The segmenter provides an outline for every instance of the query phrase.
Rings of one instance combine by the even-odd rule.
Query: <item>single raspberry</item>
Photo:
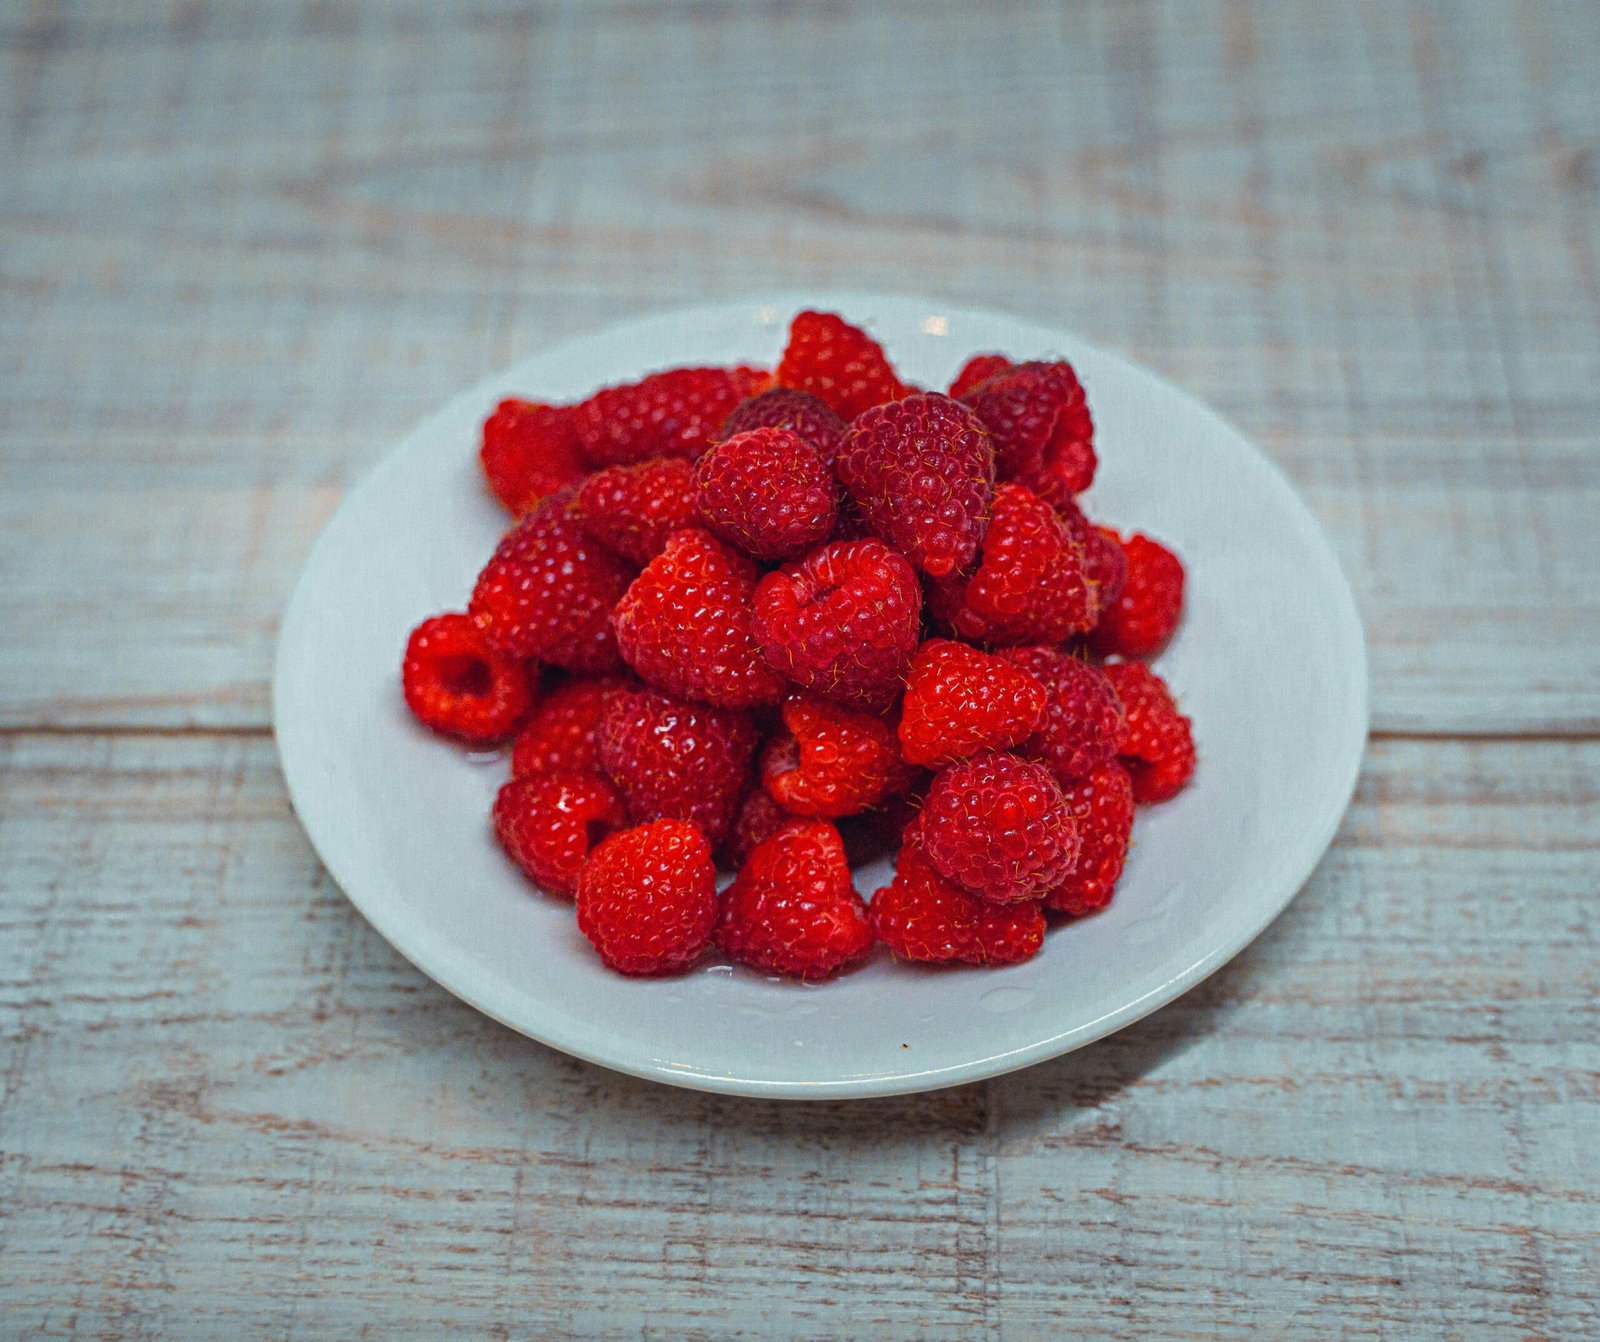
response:
[[[743,794],[759,735],[748,713],[684,702],[650,690],[616,692],[604,708],[596,732],[597,750],[603,769],[621,793],[635,824],[665,818],[693,820],[715,846],[724,840]]]
[[[600,768],[595,733],[599,718],[612,695],[630,684],[620,676],[569,681],[553,690],[540,701],[513,745],[511,765],[513,777],[560,772],[597,772]]]
[[[1095,617],[1097,623],[1118,599],[1127,576],[1127,559],[1114,533],[1095,527],[1085,516],[1075,502],[1069,500],[1056,506],[1056,510],[1068,532],[1084,552],[1084,572],[1093,590]]]
[[[802,311],[791,322],[788,341],[774,376],[778,385],[813,393],[847,422],[868,408],[905,396],[907,390],[896,375],[881,346],[865,333],[834,314]]]
[[[590,536],[642,567],[660,553],[673,532],[696,525],[692,478],[693,464],[681,458],[656,458],[631,465],[610,466],[593,473],[579,486],[575,498],[574,513]]]
[[[1031,735],[1045,708],[1046,690],[1030,672],[1002,658],[954,641],[935,639],[924,643],[914,656],[909,669],[899,730],[904,758],[914,764],[938,766],[980,753],[1011,747]]]
[[[741,400],[755,398],[772,388],[774,379],[771,371],[750,365],[738,365],[729,371]]]
[[[939,394],[920,394],[862,413],[849,427],[834,467],[840,481],[859,507],[868,529],[906,555],[919,568],[938,577],[967,567],[979,549],[988,523],[995,482],[992,443],[978,420],[959,402]]]
[[[542,499],[580,480],[586,470],[578,450],[571,409],[514,399],[502,400],[483,425],[480,460],[491,489],[514,515],[520,516]]]
[[[1019,481],[1053,504],[1064,502],[1091,486],[1097,463],[1093,442],[1093,424],[1083,389],[1069,363],[1059,361],[1024,363],[996,375],[969,390],[963,398],[994,437],[998,478]]]
[[[838,453],[846,427],[844,421],[824,402],[812,394],[787,387],[774,387],[743,402],[734,409],[722,426],[721,437],[725,439],[756,428],[783,428],[795,432],[814,449],[830,469]]]
[[[717,924],[719,904],[709,842],[693,823],[665,818],[614,834],[598,846],[583,867],[577,885],[576,908],[578,925],[608,966],[624,974],[654,976],[680,972],[690,967],[710,943]]]
[[[678,531],[632,584],[617,605],[614,620],[617,642],[623,657],[649,683],[679,696],[725,707],[746,707],[777,702],[783,691],[782,679],[765,660],[751,634],[752,606],[758,571],[752,562],[701,529]]]
[[[712,447],[693,466],[694,504],[704,525],[716,535],[757,559],[771,562],[790,559],[830,537],[837,518],[838,488],[828,467],[814,449],[794,431],[778,428],[762,428],[739,433]]]
[[[574,408],[574,424],[580,450],[590,465],[601,466],[642,461],[662,455],[696,459],[708,446],[731,410],[744,398],[749,376],[722,368],[676,368],[648,376],[638,382],[602,389]]]
[[[763,578],[756,591],[752,632],[768,662],[791,681],[826,698],[878,711],[889,707],[899,690],[901,677],[917,644],[920,626],[921,592],[908,561],[877,540],[832,543]]]
[[[1060,642],[1089,627],[1095,616],[1095,596],[1085,574],[1084,554],[1053,509],[1022,486],[1007,483],[997,487],[991,521],[979,565],[969,580],[947,579],[930,585],[931,608],[963,639],[994,644]]]
[[[570,491],[544,499],[507,534],[477,581],[468,606],[493,646],[518,657],[534,658],[575,671],[599,672],[617,668],[619,660],[610,614],[627,589],[633,569],[586,534],[573,515]]]
[[[972,893],[998,904],[1039,898],[1059,884],[1076,859],[1078,841],[1075,826],[1058,783],[1046,766],[1005,753],[980,756],[949,766],[935,776],[917,824],[928,858],[944,875]]]
[[[851,873],[837,828],[828,822],[794,820],[756,847],[726,892],[718,936],[722,949],[737,961],[765,971],[810,980],[823,978],[865,955],[874,941],[863,902],[853,887]]]
[[[1064,791],[1080,837],[1079,857],[1061,885],[1045,895],[1045,907],[1079,917],[1105,907],[1111,900],[1126,859],[1134,816],[1134,802],[1131,779],[1122,764],[1112,759]]]
[[[1006,356],[998,353],[975,354],[964,364],[948,388],[948,395],[958,399],[991,378],[1014,367],[1014,363]]]
[[[1116,756],[1124,734],[1124,718],[1121,702],[1101,669],[1065,652],[1044,645],[1006,649],[1003,655],[1016,666],[1030,672],[1047,690],[1046,706],[1036,732],[1016,749],[1016,754],[1045,763],[1064,786],[1088,775]]]
[[[1100,655],[1139,659],[1153,656],[1167,643],[1178,625],[1182,613],[1185,573],[1181,561],[1170,549],[1140,533],[1123,540],[1107,530],[1101,534],[1109,541],[1119,544],[1126,561],[1126,578],[1114,603],[1107,610],[1091,635],[1091,645]]]
[[[515,778],[500,789],[493,807],[493,822],[498,837],[507,854],[530,878],[549,892],[567,895],[575,893],[579,872],[592,847],[628,822],[622,800],[608,782],[596,773],[557,773]]]
[[[766,791],[790,813],[811,817],[838,818],[864,811],[893,793],[905,781],[908,772],[899,755],[893,729],[880,718],[808,695],[796,694],[784,700],[782,716],[786,731],[773,737],[762,754],[761,771]]]
[[[720,848],[719,857],[723,866],[735,871],[745,863],[756,846],[793,819],[793,815],[774,800],[757,780],[746,790],[729,831]]]
[[[1109,663],[1104,669],[1123,704],[1127,729],[1119,752],[1131,778],[1134,798],[1141,804],[1161,802],[1175,796],[1186,785],[1195,768],[1196,756],[1190,719],[1180,713],[1165,681],[1141,662]]]
[[[464,614],[454,613],[432,617],[418,626],[409,637],[402,665],[402,688],[405,701],[418,720],[436,732],[476,745],[493,745],[513,734],[533,703],[529,671],[520,661],[491,647],[477,623]]]
[[[917,842],[907,842],[901,849],[892,883],[874,893],[869,911],[872,928],[893,954],[904,960],[928,963],[963,963],[981,966],[1012,965],[1030,959],[1042,946],[1047,924],[1037,902],[997,905],[970,894],[943,876],[928,860]]]

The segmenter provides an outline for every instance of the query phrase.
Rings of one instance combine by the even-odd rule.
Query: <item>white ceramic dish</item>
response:
[[[1355,783],[1367,728],[1365,651],[1356,606],[1331,550],[1310,513],[1266,459],[1210,410],[1153,374],[1056,329],[919,298],[823,293],[782,295],[669,312],[629,322],[544,352],[463,394],[405,438],[343,504],[314,547],[284,619],[273,690],[277,738],[292,801],[323,861],[357,907],[402,954],[451,992],[514,1029],[591,1062],[677,1085],[768,1097],[863,1097],[951,1086],[1020,1068],[1097,1040],[1165,1004],[1231,959],[1287,905],[1330,843]],[[806,306],[836,310],[869,326],[910,380],[941,387],[973,351],[1071,358],[1086,385],[1096,422],[1101,471],[1087,502],[1092,516],[1173,542],[1189,569],[1186,623],[1159,663],[1195,722],[1201,765],[1179,799],[1141,812],[1126,873],[1114,903],[1100,915],[1055,929],[1034,961],[1004,970],[916,969],[880,958],[837,981],[806,987],[715,964],[680,979],[632,981],[605,971],[575,927],[570,903],[533,892],[497,849],[486,816],[505,769],[503,756],[471,757],[411,721],[397,687],[406,633],[427,614],[459,608],[507,520],[481,484],[475,452],[480,421],[507,393],[561,400],[674,363],[775,362],[790,315]],[[857,873],[864,895],[888,880],[885,862]]]

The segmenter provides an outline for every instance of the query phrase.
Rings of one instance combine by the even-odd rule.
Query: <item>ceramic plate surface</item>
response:
[[[827,293],[767,297],[652,315],[548,350],[465,393],[409,434],[344,502],[314,547],[284,619],[274,682],[275,726],[294,807],[328,869],[371,924],[423,972],[483,1012],[546,1044],[611,1068],[687,1087],[775,1097],[860,1097],[931,1089],[1000,1074],[1090,1043],[1164,1005],[1234,956],[1288,904],[1329,844],[1354,787],[1367,729],[1365,646],[1351,591],[1313,517],[1263,455],[1207,408],[1153,374],[1066,333],[1009,317],[901,296]],[[1201,761],[1191,787],[1175,801],[1141,811],[1118,897],[1102,914],[1054,929],[1034,961],[1004,970],[916,969],[880,957],[836,981],[807,987],[712,963],[680,979],[634,981],[606,972],[576,928],[570,903],[533,892],[496,847],[486,815],[506,771],[504,754],[475,757],[419,728],[402,705],[397,672],[408,631],[427,615],[460,607],[508,520],[481,483],[476,453],[480,422],[502,395],[564,400],[668,365],[776,361],[789,317],[804,306],[836,310],[871,329],[909,380],[941,388],[973,351],[1070,358],[1088,389],[1101,465],[1086,507],[1095,518],[1170,541],[1188,566],[1185,624],[1157,664],[1194,720]],[[888,881],[888,862],[856,872],[864,895]]]

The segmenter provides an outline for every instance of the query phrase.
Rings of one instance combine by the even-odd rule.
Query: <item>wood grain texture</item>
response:
[[[524,1040],[453,1000],[397,957],[330,886],[288,809],[267,740],[198,737],[108,740],[15,736],[0,751],[0,1330],[14,1336],[724,1336],[772,1333],[883,1338],[1478,1336],[1600,1337],[1594,1290],[1600,1265],[1600,926],[1592,916],[1600,873],[1600,745],[1379,743],[1335,850],[1289,912],[1236,963],[1156,1016],[1077,1054],[989,1083],[909,1099],[814,1105],[749,1102],[671,1090],[609,1074]]]
[[[1331,532],[1363,606],[1372,643],[1375,725],[1386,730],[1579,733],[1600,730],[1600,531],[1600,228],[1595,169],[1600,120],[1591,74],[1600,16],[1595,5],[1469,0],[1043,4],[423,3],[126,0],[110,7],[15,0],[0,9],[1,364],[8,372],[0,426],[0,724],[263,725],[275,623],[306,548],[340,496],[400,432],[458,388],[556,339],[646,307],[767,288],[848,285],[928,292],[1065,324],[1147,361],[1229,413],[1281,463]]]

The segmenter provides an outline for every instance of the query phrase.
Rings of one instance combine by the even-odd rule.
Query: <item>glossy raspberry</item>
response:
[[[1079,917],[1105,907],[1111,900],[1126,859],[1134,816],[1134,802],[1131,781],[1126,769],[1114,759],[1097,768],[1091,775],[1064,789],[1080,838],[1078,858],[1062,883],[1045,896],[1045,907]]]
[[[436,732],[475,745],[494,745],[513,734],[534,702],[528,669],[518,660],[491,647],[477,623],[464,614],[445,614],[425,620],[409,636],[402,667],[402,688],[405,701],[418,720]]]
[[[1046,691],[1030,672],[1003,658],[954,641],[935,639],[921,645],[910,665],[898,732],[904,758],[914,764],[938,766],[980,753],[1008,748],[1031,735],[1045,709]]]
[[[502,400],[483,425],[480,461],[492,491],[515,516],[520,516],[541,499],[581,480],[586,468],[579,453],[570,408],[551,406],[515,399]]]
[[[1127,726],[1120,754],[1132,780],[1135,802],[1146,804],[1168,800],[1182,790],[1195,770],[1196,756],[1190,720],[1180,713],[1165,681],[1141,662],[1111,663],[1103,669],[1122,702]]]
[[[875,934],[899,959],[927,963],[963,963],[982,966],[1015,964],[1030,959],[1042,946],[1047,925],[1037,902],[1001,905],[978,898],[948,880],[931,865],[917,842],[908,842],[901,849],[892,883],[873,894],[869,917]]]
[[[624,659],[650,684],[685,698],[726,707],[744,707],[777,702],[783,691],[782,679],[764,659],[751,633],[752,607],[758,571],[752,562],[701,529],[674,533],[661,554],[646,567],[617,604],[614,622],[618,646]]]
[[[1122,743],[1124,719],[1121,703],[1105,674],[1097,667],[1058,649],[1040,646],[1007,649],[1003,655],[1015,665],[1030,672],[1047,690],[1046,706],[1036,732],[1017,748],[1016,754],[1046,763],[1064,786],[1090,774],[1115,757]]]
[[[949,387],[948,393],[951,397],[962,398],[969,392],[992,377],[1009,370],[1015,366],[1007,356],[996,353],[976,354],[967,360]]]
[[[993,435],[998,478],[1020,482],[1051,503],[1062,503],[1091,485],[1097,464],[1093,443],[1093,424],[1084,392],[1070,364],[1060,361],[1023,363],[998,374],[969,390],[963,398]]]
[[[543,500],[508,533],[479,577],[469,603],[469,612],[484,629],[491,644],[512,655],[540,660],[575,671],[605,671],[617,668],[619,660],[610,614],[627,588],[633,569],[585,533],[572,514],[571,494],[564,492]]]
[[[1072,500],[1056,505],[1056,510],[1068,532],[1084,552],[1084,574],[1093,589],[1095,620],[1099,621],[1118,598],[1127,575],[1127,559],[1115,534],[1094,526]]]
[[[690,967],[710,943],[717,924],[719,905],[709,842],[693,823],[675,820],[660,820],[614,834],[599,845],[582,868],[577,887],[576,907],[578,926],[611,968],[630,975],[654,976],[680,972]]]
[[[933,609],[961,638],[993,644],[1056,643],[1088,628],[1096,615],[1095,596],[1085,574],[1084,554],[1054,511],[1030,491],[1016,484],[1003,484],[996,490],[992,518],[977,569],[968,581],[953,579],[934,583],[929,590]]]
[[[712,447],[693,467],[694,500],[700,519],[711,532],[755,558],[772,563],[793,558],[831,536],[837,519],[838,489],[832,474],[817,452],[797,433],[783,428],[762,428],[739,433]]]
[[[1126,560],[1126,578],[1117,596],[1091,634],[1091,644],[1100,655],[1140,659],[1154,655],[1169,641],[1182,615],[1185,574],[1181,561],[1170,549],[1144,535],[1136,534],[1124,541],[1107,531],[1103,537],[1119,544]]]
[[[648,376],[638,382],[602,389],[574,408],[574,426],[581,452],[591,465],[600,466],[641,461],[660,456],[699,457],[716,434],[732,409],[744,398],[748,377],[725,368],[677,368]]]
[[[908,772],[899,754],[893,729],[878,717],[808,695],[796,694],[785,700],[781,712],[786,731],[771,738],[762,756],[761,770],[766,791],[790,813],[811,817],[838,818],[864,811],[893,793],[905,780]]]
[[[607,467],[589,476],[576,491],[574,513],[588,534],[639,566],[646,564],[662,551],[669,537],[677,531],[696,524],[692,478],[693,464],[681,458],[655,458],[640,463]]]
[[[685,702],[651,690],[617,691],[602,711],[596,733],[597,750],[603,770],[617,786],[635,824],[665,818],[693,820],[715,846],[725,838],[744,791],[759,735],[748,713]]]
[[[934,777],[918,825],[927,857],[942,874],[973,894],[998,904],[1039,898],[1060,883],[1075,861],[1078,844],[1075,826],[1058,783],[1045,766],[1006,753],[980,756],[949,766]]]
[[[830,469],[838,453],[846,426],[843,420],[824,402],[810,393],[786,387],[774,387],[737,405],[722,427],[721,436],[725,439],[756,428],[783,428],[795,432],[814,449]]]
[[[881,346],[864,332],[834,314],[802,311],[792,321],[788,341],[774,377],[779,385],[813,393],[847,422],[868,408],[905,396],[907,390],[896,375]]]
[[[961,403],[939,394],[920,394],[862,413],[849,427],[834,468],[842,485],[856,503],[869,530],[904,554],[917,567],[937,577],[967,568],[976,554],[989,520],[995,480],[992,444],[982,426]]]
[[[747,788],[728,833],[719,848],[720,864],[735,871],[745,863],[756,846],[794,818],[793,814],[775,802],[758,780]]]
[[[735,960],[761,970],[809,980],[824,978],[866,954],[874,941],[863,903],[854,889],[844,847],[836,828],[828,822],[795,820],[758,845],[725,893],[718,937],[722,949]]]
[[[768,662],[789,680],[824,697],[856,706],[880,710],[891,705],[920,634],[921,591],[908,561],[877,540],[832,543],[763,578],[756,591],[752,632]]]
[[[575,893],[579,872],[593,845],[628,822],[623,804],[614,788],[596,773],[546,773],[513,779],[500,789],[492,810],[495,832],[508,855],[530,878],[549,892],[566,895]]]
[[[630,682],[618,676],[571,681],[552,690],[540,701],[513,745],[511,765],[513,777],[556,772],[596,772],[600,767],[595,735],[599,719],[611,696]]]

